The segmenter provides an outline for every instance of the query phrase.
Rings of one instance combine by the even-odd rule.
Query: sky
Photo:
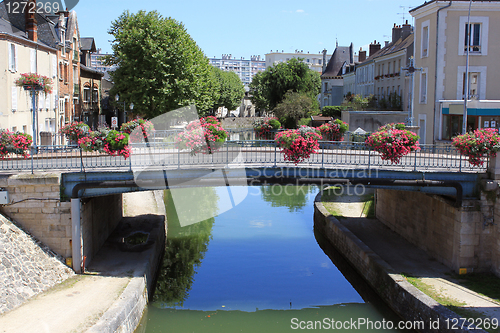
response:
[[[172,18],[182,23],[192,38],[208,58],[219,58],[224,54],[230,54],[234,57],[248,59],[253,55],[260,55],[263,59],[266,53],[281,51],[294,53],[296,49],[311,53],[320,53],[325,48],[330,55],[333,51],[338,40],[338,46],[348,46],[353,42],[355,53],[363,46],[364,51],[374,39],[384,45],[383,40],[390,40],[394,23],[400,25],[407,19],[411,25],[412,19],[408,9],[421,5],[424,1],[412,2],[397,0],[365,0],[329,1],[322,0],[304,1],[289,0],[285,1],[268,0],[240,1],[219,0],[215,1],[185,0],[169,1],[133,0],[81,0],[73,9],[77,13],[80,37],[94,37],[97,48],[101,48],[103,53],[112,53],[111,42],[112,36],[107,33],[112,23],[126,10],[136,14],[139,10],[150,11],[157,10],[162,16]]]

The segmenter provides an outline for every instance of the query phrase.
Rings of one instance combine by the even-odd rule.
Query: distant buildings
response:
[[[104,73],[113,68],[113,66],[109,66],[104,64],[104,60],[103,57],[109,54],[102,54],[100,49],[101,48],[98,48],[96,52],[91,54],[91,56],[90,67],[94,68],[96,70]]]
[[[243,58],[237,59],[230,54],[223,54],[221,58],[210,58],[209,61],[211,65],[225,71],[230,71],[235,73],[238,75],[245,87],[248,87],[250,84],[254,75],[265,70],[265,61],[261,60],[261,56],[251,56],[250,59],[245,59]]]
[[[308,65],[310,69],[314,70],[320,73],[324,70],[325,59],[323,53],[312,54],[308,52],[306,54],[302,51],[297,50],[293,53],[286,53],[283,51],[279,52],[278,50],[274,53],[271,49],[271,52],[265,55],[265,60],[266,68],[278,63],[282,62],[286,62],[293,58],[300,58]],[[326,55],[326,57],[330,57],[331,55]]]

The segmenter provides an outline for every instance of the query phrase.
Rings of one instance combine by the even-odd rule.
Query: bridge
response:
[[[322,142],[320,151],[297,165],[286,161],[274,141],[227,141],[221,149],[210,155],[199,154],[194,155],[176,148],[174,142],[134,145],[129,159],[92,152],[84,152],[78,148],[65,146],[56,146],[41,148],[28,159],[12,159],[0,160],[0,174],[7,174],[53,172],[60,173],[61,202],[71,200],[72,257],[74,270],[79,271],[82,248],[82,223],[73,223],[82,219],[82,199],[114,195],[127,192],[186,187],[213,186],[238,186],[276,184],[316,184],[320,186],[333,185],[357,185],[436,194],[450,198],[456,207],[461,207],[463,199],[479,199],[479,184],[487,171],[486,167],[474,167],[451,146],[422,145],[421,150],[413,152],[401,159],[400,163],[396,164],[382,160],[378,153],[367,148],[364,143],[340,142]]]

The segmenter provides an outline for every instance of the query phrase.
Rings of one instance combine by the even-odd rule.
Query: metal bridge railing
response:
[[[0,172],[17,171],[70,170],[77,171],[94,170],[135,170],[149,168],[185,168],[208,167],[257,167],[294,166],[293,163],[285,161],[282,153],[273,140],[242,140],[225,142],[223,146],[213,154],[200,154],[192,155],[188,150],[178,150],[174,142],[152,142],[147,144],[133,145],[130,158],[126,159],[120,156],[110,156],[103,153],[93,152],[83,152],[78,146],[44,146],[40,147],[26,159],[16,157],[0,159]],[[320,141],[320,149],[318,153],[312,154],[310,158],[297,165],[302,166],[325,168],[343,168],[376,169],[420,171],[485,172],[489,160],[484,156],[484,165],[479,167],[472,166],[452,145],[420,145],[421,149],[404,156],[397,165],[381,159],[378,153],[368,148],[364,143]]]

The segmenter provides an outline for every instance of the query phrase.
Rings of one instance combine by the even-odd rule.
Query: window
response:
[[[84,87],[83,95],[83,99],[85,103],[89,103],[90,101],[90,87],[86,86],[87,87]]]
[[[470,16],[470,26],[468,23],[468,16],[461,16],[460,19],[459,33],[458,54],[461,55],[465,55],[468,49],[471,54],[482,55],[487,55],[488,51],[489,17],[475,16]]]
[[[59,80],[61,80],[62,81],[64,76],[63,63],[60,62],[59,65]]]
[[[464,49],[465,53],[467,51],[467,47],[469,48],[469,52],[479,52],[481,51],[480,47],[480,40],[481,24],[479,23],[475,23],[468,25],[467,23],[465,26],[465,32]]]
[[[99,98],[98,95],[98,90],[95,86],[93,90],[92,102],[94,103],[98,103]]]
[[[12,72],[16,72],[17,70],[17,48],[15,44],[9,43],[8,49],[9,55],[9,70]]]
[[[422,104],[426,104],[427,102],[427,74],[426,72],[422,72],[421,74],[420,81],[420,103]]]
[[[428,56],[429,38],[429,28],[428,26],[424,26],[422,30],[422,57],[426,57]]]
[[[30,52],[30,70],[32,73],[36,73],[37,71],[37,56],[36,52],[38,52],[34,49],[31,49]]]
[[[469,72],[469,77],[468,81],[469,91],[468,97],[471,98],[479,98],[479,79],[480,73],[478,72]],[[465,73],[463,73],[462,97],[463,100],[465,97]]]

